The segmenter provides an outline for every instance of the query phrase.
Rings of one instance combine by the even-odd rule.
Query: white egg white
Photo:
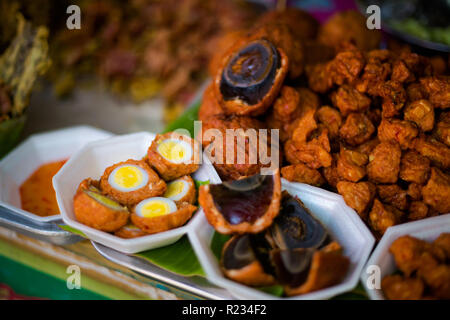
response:
[[[125,164],[115,168],[111,173],[108,178],[108,182],[110,186],[117,190],[124,192],[129,192],[137,190],[147,185],[149,178],[148,173],[142,168],[136,165],[129,164]],[[124,167],[126,166],[130,166],[138,169],[139,171],[142,175],[142,180],[140,184],[134,187],[130,188],[126,188],[117,184],[115,181],[115,176],[120,168]]]
[[[162,197],[153,197],[141,201],[135,208],[135,212],[138,216],[142,217],[146,216],[142,213],[143,207],[151,202],[163,203],[167,205],[169,209],[167,213],[166,214],[172,213],[176,211],[177,207],[174,201],[170,199]]]

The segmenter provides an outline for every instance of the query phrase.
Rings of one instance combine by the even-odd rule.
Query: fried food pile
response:
[[[431,243],[409,236],[403,236],[394,241],[390,247],[390,251],[394,257],[396,265],[401,274],[386,275],[383,279],[381,285],[387,299],[396,300],[440,299],[450,299],[450,233],[443,233]]]
[[[204,129],[215,128],[223,132],[227,129],[241,128],[246,129],[279,129],[282,157],[281,174],[285,179],[322,187],[339,192],[349,206],[353,208],[379,238],[392,225],[450,212],[450,110],[450,81],[449,70],[443,57],[430,59],[412,52],[408,47],[397,50],[379,49],[380,35],[377,31],[366,29],[364,17],[355,12],[342,12],[336,14],[321,26],[305,12],[291,8],[286,11],[266,14],[254,29],[234,36],[235,40],[214,59],[210,69],[214,79],[205,92],[199,114]],[[224,180],[241,178],[253,174],[266,164],[260,162],[254,163],[216,165],[216,169]],[[204,147],[213,144],[211,140],[203,139]],[[274,153],[274,146],[267,140],[268,148]]]
[[[129,159],[106,168],[99,181],[88,178],[82,181],[74,197],[74,211],[76,219],[80,222],[95,229],[113,233],[117,236],[124,238],[133,238],[165,231],[178,227],[186,223],[197,209],[195,205],[197,200],[195,183],[191,176],[198,168],[199,146],[197,142],[188,137],[170,132],[162,135],[157,135],[149,147],[147,156],[140,160]]]

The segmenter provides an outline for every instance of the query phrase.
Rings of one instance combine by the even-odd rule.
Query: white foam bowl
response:
[[[78,126],[54,131],[32,135],[23,142],[0,161],[0,205],[9,209],[34,221],[43,223],[60,219],[60,215],[56,215],[45,217],[41,217],[30,212],[21,209],[21,202],[19,189],[23,182],[38,168],[42,165],[50,162],[68,159],[77,151],[87,143],[92,141],[104,139],[110,137],[111,133],[88,126]]]
[[[326,299],[351,290],[357,285],[361,271],[371,251],[375,241],[374,237],[355,211],[348,207],[341,196],[331,192],[304,184],[289,182],[282,178],[282,188],[302,200],[306,207],[310,209],[314,216],[321,221],[331,234],[332,238],[338,241],[344,249],[344,253],[351,261],[346,277],[339,284],[320,290],[306,294],[282,299]],[[238,283],[224,277],[219,266],[219,262],[211,250],[210,246],[214,230],[208,223],[203,214],[194,224],[194,229],[188,234],[193,247],[208,278],[211,282],[226,289],[236,297],[244,299],[281,299],[253,288]]]
[[[408,235],[430,242],[436,239],[441,233],[450,232],[450,214],[446,214],[435,217],[425,219],[418,221],[406,223],[388,228],[367,263],[361,275],[361,280],[370,298],[374,300],[384,300],[385,298],[381,289],[376,287],[373,280],[374,272],[374,266],[379,272],[378,286],[386,275],[392,275],[397,269],[393,256],[389,251],[391,244],[401,236]]]
[[[113,164],[131,159],[139,160],[145,156],[150,145],[156,135],[152,133],[143,132],[113,137],[102,141],[89,143],[73,156],[53,178],[53,184],[63,221],[68,225],[83,232],[90,239],[124,253],[131,254],[168,245],[174,243],[190,230],[195,223],[204,214],[200,208],[186,225],[163,232],[131,239],[123,239],[112,234],[89,227],[77,221],[74,214],[73,205],[73,198],[81,181],[86,178],[100,179],[105,169]],[[208,180],[212,183],[217,183],[220,179],[208,159],[204,158],[204,162],[193,175],[193,179],[201,181]]]

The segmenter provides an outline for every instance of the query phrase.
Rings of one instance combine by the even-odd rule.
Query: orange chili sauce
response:
[[[33,213],[39,216],[48,216],[60,214],[57,202],[55,192],[53,188],[52,181],[53,176],[57,173],[67,160],[60,160],[62,161],[51,162],[43,165],[38,168],[20,187],[21,206],[23,210]]]

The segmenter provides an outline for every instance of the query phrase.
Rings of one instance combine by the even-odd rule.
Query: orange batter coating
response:
[[[288,180],[297,182],[304,183],[316,186],[320,186],[324,184],[326,180],[322,176],[318,170],[309,168],[307,165],[300,163],[299,164],[291,165],[281,168],[282,177]]]
[[[202,100],[198,113],[198,117],[200,121],[205,121],[212,116],[220,114],[224,112],[223,109],[219,103],[219,102],[215,95],[214,91],[214,87],[212,83],[206,88],[206,89],[203,95]]]
[[[361,182],[355,183],[344,181],[339,181],[337,184],[338,193],[342,195],[347,205],[354,209],[363,220],[366,220],[368,210],[372,203],[376,193],[376,189],[375,185],[370,182]]]
[[[122,238],[127,239],[135,238],[147,235],[147,233],[146,233],[133,224],[132,223],[128,223],[128,224],[122,227],[113,234],[115,235]]]
[[[139,228],[148,234],[152,234],[161,232],[176,228],[181,226],[187,222],[191,218],[193,214],[197,209],[197,207],[186,202],[179,205],[177,205],[177,211],[171,213],[158,216],[150,218],[140,216],[133,211],[131,215],[131,221]]]
[[[148,161],[151,166],[155,168],[159,175],[166,181],[170,181],[186,175],[188,175],[196,171],[199,167],[201,156],[199,143],[195,140],[189,137],[173,132],[169,132],[164,134],[158,134],[152,143],[148,150]],[[169,160],[162,155],[158,150],[160,145],[167,140],[179,141],[185,145],[190,146],[192,153],[190,158],[179,162]],[[165,150],[169,153],[174,152],[178,154],[177,150],[175,148],[171,148],[171,150]],[[186,152],[186,150],[182,150],[182,152]]]
[[[181,205],[182,203],[187,202],[191,204],[195,204],[197,192],[196,191],[195,183],[191,176],[187,175],[167,183],[167,189],[164,195],[164,197],[166,197],[172,199],[177,205]],[[179,197],[173,198],[171,197],[177,196],[173,193],[176,192],[178,182],[185,183],[187,183],[188,188],[186,194],[180,198]]]
[[[381,285],[383,291],[386,296],[389,300],[417,300],[421,298],[423,294],[425,286],[421,279],[413,278],[407,278],[400,275],[391,275],[383,278]]]
[[[82,181],[78,188],[77,192],[74,197],[74,211],[77,221],[90,227],[107,232],[114,232],[126,224],[129,217],[129,212],[127,208],[121,205],[114,200],[102,194],[98,188],[98,182],[89,178]]]
[[[131,206],[147,198],[162,195],[166,189],[166,184],[157,174],[145,161],[129,159],[129,160],[115,164],[107,168],[106,169],[100,180],[100,187],[104,193],[124,205]],[[112,172],[118,167],[123,165],[133,165],[141,168],[148,174],[148,180],[147,184],[136,190],[132,191],[125,191],[119,190],[110,184],[108,180]]]

